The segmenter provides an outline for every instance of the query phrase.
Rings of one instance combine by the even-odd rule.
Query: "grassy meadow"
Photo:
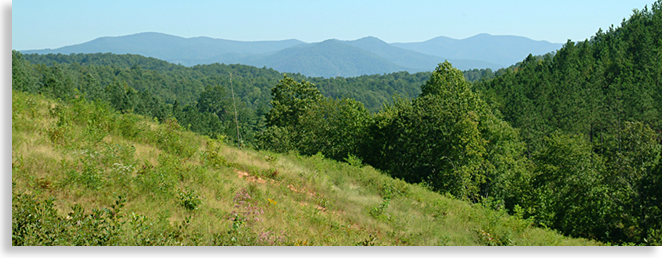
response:
[[[521,219],[522,210],[512,216],[495,204],[473,204],[431,191],[424,185],[414,185],[392,178],[354,158],[341,162],[326,159],[322,155],[302,156],[295,153],[281,154],[233,147],[228,143],[192,133],[171,120],[158,122],[130,113],[120,114],[105,104],[76,100],[69,104],[18,91],[12,91],[12,245],[294,245],[337,246],[370,245],[382,246],[407,245],[421,246],[440,245],[463,246],[486,245],[603,245],[598,242],[562,236],[558,232],[532,226],[532,220]]]

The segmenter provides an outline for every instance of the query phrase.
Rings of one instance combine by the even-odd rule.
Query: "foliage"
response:
[[[299,122],[299,117],[315,104],[323,99],[323,97],[317,88],[311,83],[304,81],[299,83],[288,77],[286,75],[272,90],[273,99],[271,102],[272,108],[266,116],[267,122],[267,126],[278,126],[282,127],[286,126],[290,126],[297,130]]]
[[[638,10],[618,28],[600,31],[587,42],[568,42],[558,52],[526,59],[508,69],[461,72],[445,61],[431,73],[399,73],[351,78],[305,78],[300,75],[285,76],[272,70],[215,64],[188,68],[130,55],[25,55],[12,51],[12,117],[13,245],[185,245],[438,244],[518,245],[529,244],[560,244],[570,240],[551,233],[547,227],[568,236],[587,238],[622,245],[659,245],[662,238],[662,193],[660,181],[662,170],[660,75],[661,0],[648,9]],[[230,73],[239,96],[237,125],[227,90]],[[124,192],[134,214],[120,213],[121,205],[108,198]],[[242,138],[248,147],[239,151],[228,144]],[[454,232],[449,225],[463,225],[469,236]],[[74,221],[62,215],[72,206]],[[545,236],[530,240],[536,232]],[[86,202],[89,212],[77,202]],[[113,209],[95,209],[109,204]],[[71,233],[83,229],[79,237]]]
[[[655,166],[660,162],[660,137],[662,117],[659,108],[662,104],[660,81],[662,41],[658,40],[662,21],[662,1],[657,1],[650,6],[635,11],[616,28],[612,26],[607,31],[600,30],[588,40],[577,42],[568,41],[558,52],[538,57],[529,56],[519,64],[490,80],[481,80],[474,84],[476,92],[480,92],[503,115],[503,119],[519,130],[526,145],[525,154],[536,164],[530,165],[535,176],[523,174],[517,177],[521,183],[519,189],[520,197],[512,196],[518,204],[539,222],[569,235],[589,237],[619,244],[650,244],[660,225],[649,219],[656,216],[660,204],[652,189],[658,188],[650,184]]]
[[[115,112],[105,104],[83,100],[67,103],[23,92],[12,91],[12,224],[12,245],[125,245],[129,246],[235,245],[485,245],[470,228],[482,228],[500,234],[520,219],[504,214],[495,215],[491,209],[481,209],[390,177],[369,166],[354,166],[317,155],[311,158],[293,153],[279,154],[224,145],[219,139],[185,133],[174,123],[155,123],[151,118]],[[600,243],[563,237],[553,232],[534,228],[529,225],[508,236],[514,245],[595,245]],[[49,140],[48,129],[59,124],[68,126],[66,132],[78,140],[61,144]],[[195,149],[191,156],[156,139],[171,130],[170,139]],[[136,135],[124,133],[120,128],[125,118],[129,127],[146,126]],[[493,228],[487,229],[483,222],[487,216],[495,216]],[[373,207],[380,214],[374,218],[369,212]],[[86,134],[103,134],[102,140]]]
[[[498,193],[505,193],[502,182],[508,170],[522,172],[519,156],[518,140],[516,132],[506,124],[498,120],[480,97],[471,91],[461,72],[446,62],[438,67],[433,73],[429,81],[421,87],[422,95],[410,102],[406,100],[396,100],[392,106],[387,106],[377,115],[370,129],[371,141],[364,152],[364,160],[375,167],[386,170],[394,176],[413,183],[425,182],[436,190],[458,196],[475,200]]]
[[[297,148],[301,154],[311,155],[320,152],[325,156],[337,160],[342,160],[350,155],[357,155],[367,136],[367,125],[371,123],[371,118],[368,112],[361,103],[351,99],[344,98],[339,100],[331,100],[327,99],[320,101],[301,116],[299,118],[300,125],[298,137],[299,141]]]
[[[534,206],[537,210],[535,214],[539,223],[556,228],[575,236],[594,237],[601,233],[606,232],[604,219],[602,215],[608,211],[609,205],[605,201],[606,188],[601,187],[599,173],[602,169],[603,163],[602,159],[591,151],[591,145],[579,135],[565,135],[559,133],[545,139],[545,148],[534,157],[537,164],[532,186],[536,192],[536,198]]]
[[[187,187],[185,191],[180,191],[179,196],[181,203],[181,205],[185,207],[188,210],[196,210],[202,203],[198,195],[195,191],[195,190],[188,188]]]

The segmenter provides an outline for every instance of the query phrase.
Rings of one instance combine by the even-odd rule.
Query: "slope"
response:
[[[531,227],[529,221],[478,205],[471,205],[386,176],[374,169],[355,162],[351,165],[328,160],[320,156],[306,157],[293,154],[282,155],[230,147],[222,142],[193,134],[179,127],[176,122],[168,120],[161,124],[130,113],[121,114],[100,103],[92,104],[78,99],[69,104],[49,100],[41,96],[12,91],[12,245],[600,245],[596,242],[564,237],[548,230]]]

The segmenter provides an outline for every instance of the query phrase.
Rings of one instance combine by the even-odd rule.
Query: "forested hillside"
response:
[[[79,76],[89,73],[103,87],[116,80],[126,82],[128,86],[140,91],[147,90],[160,97],[167,103],[173,104],[175,100],[184,105],[194,103],[206,85],[219,85],[229,89],[229,74],[233,73],[233,82],[237,90],[236,94],[249,106],[253,107],[260,103],[268,103],[270,96],[270,88],[283,78],[283,74],[271,69],[239,65],[231,65],[217,64],[188,67],[173,64],[157,59],[128,54],[124,55],[100,54],[48,54],[44,55],[34,54],[21,55],[31,66],[28,70],[34,70],[41,65],[49,67],[56,63],[69,72],[69,77],[78,88],[82,87]],[[389,102],[393,94],[414,97],[420,93],[419,86],[428,78],[430,73],[416,73],[399,72],[390,74],[353,77],[322,78],[316,77],[306,77],[299,74],[287,74],[298,81],[305,79],[314,83],[325,96],[335,98],[346,96],[354,98],[366,104],[367,108],[374,112],[378,111],[383,102]],[[40,75],[38,70],[33,72],[36,79]]]
[[[266,114],[267,129],[258,136],[258,147],[283,152],[292,150],[311,155],[319,152],[336,160],[359,160],[408,182],[424,184],[432,189],[471,202],[491,202],[512,212],[521,211],[539,226],[553,228],[571,236],[590,238],[617,244],[659,245],[662,240],[662,167],[661,157],[662,57],[662,12],[659,0],[649,9],[638,10],[618,28],[600,31],[588,41],[567,43],[557,53],[536,57],[530,56],[516,66],[493,73],[485,71],[485,79],[470,85],[460,71],[447,62],[439,65],[421,89],[421,94],[414,99],[396,99],[373,115],[353,99],[332,100],[324,98],[317,89],[305,82],[299,83],[286,78],[273,91],[272,109]]]
[[[605,241],[627,241],[646,243],[659,236],[662,218],[662,187],[660,158],[662,122],[662,12],[659,0],[649,8],[637,10],[617,28],[611,27],[605,31],[600,30],[590,39],[580,42],[569,41],[553,56],[537,59],[530,56],[518,67],[490,81],[476,83],[475,90],[488,96],[501,112],[505,121],[517,128],[526,144],[526,153],[535,165],[532,182],[538,196],[533,202],[546,204],[529,213],[545,224],[573,235],[579,235],[578,224],[585,225],[585,232]],[[570,224],[572,206],[584,208],[585,218]],[[559,187],[558,182],[576,181],[573,187]],[[579,191],[584,194],[578,196],[574,192]]]
[[[211,136],[226,135],[236,141],[237,135],[234,124],[234,107],[231,93],[234,89],[240,127],[240,135],[245,144],[251,144],[255,133],[263,127],[263,117],[269,107],[271,89],[284,75],[272,69],[260,68],[242,65],[229,65],[217,64],[188,67],[172,64],[161,60],[134,55],[94,54],[75,54],[67,55],[55,54],[41,55],[35,54],[23,55],[19,52],[13,52],[13,72],[21,76],[20,82],[14,83],[13,88],[33,93],[51,94],[59,99],[70,99],[78,95],[83,95],[89,100],[97,99],[110,103],[118,110],[123,112],[130,111],[163,120],[170,116],[176,117],[183,126],[190,126],[192,131]],[[297,74],[289,75],[298,80],[306,79],[316,84],[324,95],[331,98],[349,97],[364,102],[369,111],[375,112],[395,94],[412,98],[420,93],[418,86],[425,81],[430,73],[415,73],[399,72],[385,75],[362,76],[351,78],[310,78]]]
[[[13,129],[22,132],[13,138],[12,168],[22,175],[14,179],[22,188],[38,186],[37,194],[46,195],[52,190],[64,197],[93,198],[81,189],[112,189],[131,187],[134,198],[149,198],[180,206],[178,229],[168,227],[169,211],[159,210],[159,228],[139,232],[171,232],[154,238],[157,244],[260,244],[258,237],[273,244],[341,243],[375,244],[374,235],[333,235],[358,220],[388,244],[476,244],[495,245],[547,243],[524,233],[531,225],[563,234],[618,245],[658,245],[662,244],[662,63],[662,0],[636,11],[618,27],[599,32],[584,42],[567,42],[558,52],[529,57],[507,69],[461,71],[448,62],[440,63],[433,72],[412,74],[406,72],[349,78],[310,78],[299,74],[285,75],[271,69],[217,64],[186,67],[133,55],[90,54],[66,55],[24,55],[12,52]],[[317,233],[297,227],[295,235],[306,235],[305,240],[274,233],[281,223],[254,225],[236,219],[262,219],[253,212],[268,206],[275,221],[304,216],[290,208],[301,201],[311,214],[336,209],[339,214],[352,214],[350,220],[311,216],[306,223]],[[215,219],[235,204],[244,210],[232,212],[227,235],[215,227],[198,236],[186,230],[200,203],[214,203],[204,211]],[[55,216],[51,201],[40,203],[28,195],[14,194],[14,211],[41,210],[40,216],[67,224],[67,218]],[[210,178],[229,177],[236,174],[249,180],[272,179],[277,188],[254,186],[226,189]],[[25,215],[17,226],[25,243],[39,238],[38,220]],[[471,224],[473,235],[444,235],[438,225]],[[113,209],[93,215],[143,228],[145,217],[129,222],[114,217],[122,202],[118,200]],[[38,165],[40,152],[51,153],[50,148],[57,149],[49,166]],[[140,233],[125,230],[118,243],[131,243]],[[49,175],[40,168],[59,166],[57,175]],[[202,201],[193,189],[202,189],[208,201]],[[141,146],[140,160],[130,146]],[[65,234],[66,244],[81,240]],[[279,199],[287,201],[288,209],[278,208]],[[247,204],[254,196],[261,196],[262,202]],[[67,183],[78,187],[78,192],[66,190]],[[237,99],[238,116],[234,112],[233,94]],[[219,145],[236,143],[242,150]],[[373,218],[368,222],[359,216],[363,212]],[[202,140],[188,131],[209,136]],[[390,204],[408,209],[392,211]],[[290,198],[288,191],[305,194]],[[84,214],[77,207],[71,217]],[[127,163],[134,167],[131,173],[125,172]],[[483,210],[464,209],[458,203]],[[43,174],[28,174],[33,167]],[[287,160],[279,163],[276,152]],[[327,224],[334,225],[323,229],[314,227]],[[468,220],[455,220],[460,213]],[[35,146],[49,139],[47,146]],[[311,203],[306,194],[317,197]],[[52,230],[67,232],[64,226]],[[68,139],[84,139],[83,144]],[[237,194],[230,202],[227,194]],[[32,155],[25,163],[23,155]],[[303,160],[307,165],[294,164]]]
[[[184,125],[191,125],[191,130],[214,137],[219,134],[224,134],[236,141],[237,132],[233,129],[234,109],[232,101],[232,90],[236,97],[241,138],[248,144],[252,144],[254,134],[264,126],[263,117],[268,109],[271,97],[270,90],[284,75],[272,69],[238,65],[211,64],[187,67],[152,58],[137,55],[93,54],[49,54],[45,55],[33,54],[23,55],[19,52],[13,52],[14,71],[25,74],[25,81],[13,86],[19,89],[34,93],[53,90],[53,87],[63,87],[56,93],[59,98],[67,99],[76,95],[76,91],[90,100],[99,99],[111,103],[110,94],[115,94],[114,98],[119,101],[115,107],[121,111],[132,111],[139,114],[155,117],[161,121],[172,114]],[[376,112],[395,95],[411,98],[420,94],[420,85],[429,77],[430,73],[418,73],[398,72],[389,74],[345,78],[341,77],[333,78],[305,77],[299,74],[289,74],[296,80],[308,80],[317,86],[324,96],[332,98],[349,97],[363,103],[370,112]],[[484,70],[467,71],[466,76],[474,80],[493,77],[495,73],[488,69]],[[212,95],[216,102],[214,107],[206,106]],[[232,89],[230,84],[230,74],[232,74]],[[119,88],[124,88],[123,94]]]

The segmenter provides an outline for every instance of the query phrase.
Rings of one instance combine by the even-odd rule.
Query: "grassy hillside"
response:
[[[474,205],[432,192],[420,185],[412,185],[391,178],[368,166],[362,166],[359,161],[335,162],[317,155],[310,157],[233,148],[223,143],[182,130],[173,120],[160,124],[133,114],[119,114],[103,104],[88,103],[80,99],[72,104],[64,104],[18,91],[12,91],[12,245],[601,245],[597,242],[565,237],[550,230],[531,227],[531,222],[511,215],[488,204]]]

